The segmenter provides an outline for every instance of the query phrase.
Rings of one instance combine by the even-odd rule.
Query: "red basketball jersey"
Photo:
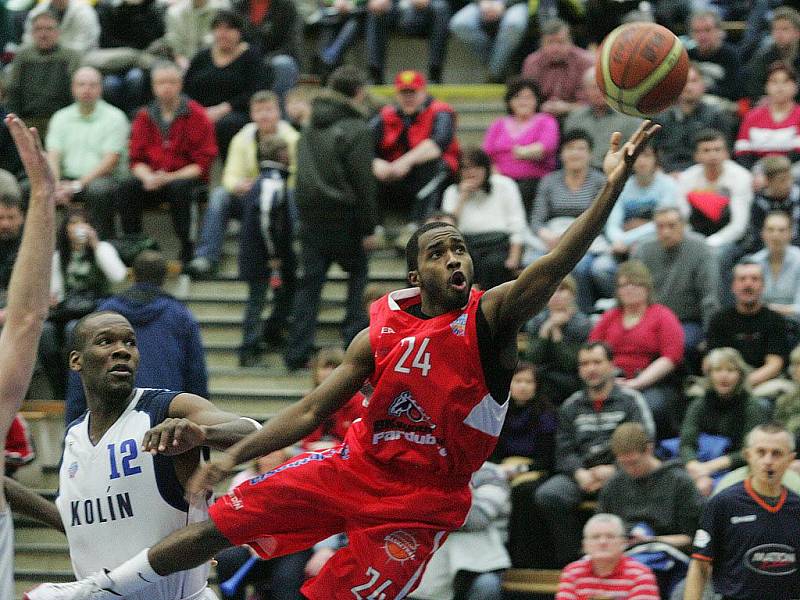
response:
[[[472,290],[465,308],[424,320],[403,310],[421,301],[419,290],[414,288],[395,291],[373,303],[370,312],[370,339],[376,368],[370,379],[373,390],[361,420],[354,422],[345,438],[353,453],[390,474],[448,488],[466,486],[472,473],[479,468],[492,451],[501,430],[507,406],[506,398],[499,405],[491,395],[485,381],[479,353],[476,320],[481,292]]]

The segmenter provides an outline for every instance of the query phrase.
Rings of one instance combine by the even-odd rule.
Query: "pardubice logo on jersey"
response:
[[[423,422],[429,424],[431,429],[435,429],[436,426],[431,419],[413,398],[412,394],[408,391],[404,391],[394,399],[389,409],[389,414],[396,417],[405,416],[414,423],[419,423]]]
[[[744,562],[748,569],[755,572],[763,575],[776,576],[788,575],[794,573],[797,569],[795,549],[790,546],[779,544],[762,544],[751,549],[746,553]]]
[[[435,445],[439,443],[436,436],[431,433],[436,427],[431,418],[414,399],[410,391],[403,391],[393,400],[388,410],[389,415],[396,418],[378,420],[374,423],[372,441],[373,445],[383,442],[403,440],[422,445]],[[410,423],[398,418],[406,418]]]

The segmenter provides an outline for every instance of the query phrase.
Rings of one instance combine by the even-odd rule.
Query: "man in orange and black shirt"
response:
[[[373,162],[373,172],[379,183],[379,198],[385,210],[400,207],[407,213],[411,223],[420,224],[431,210],[438,207],[441,192],[457,170],[460,151],[458,141],[455,134],[456,114],[451,106],[428,95],[426,78],[419,72],[406,70],[399,72],[395,79],[396,103],[384,107],[371,123],[376,143],[376,158]]]
[[[713,580],[714,591],[726,600],[788,600],[800,596],[800,575],[797,558],[800,548],[800,498],[781,484],[782,477],[795,457],[794,439],[782,425],[768,424],[755,427],[747,436],[745,453],[750,469],[750,477],[725,489],[709,500],[694,539],[692,559],[686,581],[684,600],[700,600],[709,577]]]

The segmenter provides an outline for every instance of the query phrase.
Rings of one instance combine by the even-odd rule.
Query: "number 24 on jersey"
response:
[[[403,338],[400,342],[401,346],[405,346],[405,350],[400,358],[393,368],[395,372],[407,374],[411,373],[412,368],[420,369],[423,377],[427,376],[428,372],[431,368],[430,359],[430,353],[426,351],[428,345],[431,340],[427,337],[423,338],[413,359],[408,366],[409,359],[414,352],[416,344],[416,336]]]

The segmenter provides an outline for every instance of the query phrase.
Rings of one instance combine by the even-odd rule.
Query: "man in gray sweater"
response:
[[[633,255],[647,266],[653,276],[655,301],[668,307],[678,316],[684,331],[685,354],[688,361],[696,361],[699,357],[697,348],[704,338],[704,333],[713,314],[719,309],[718,290],[719,274],[717,264],[703,236],[686,230],[685,221],[677,207],[666,206],[655,210],[654,221],[656,228],[656,238],[639,244]]]

